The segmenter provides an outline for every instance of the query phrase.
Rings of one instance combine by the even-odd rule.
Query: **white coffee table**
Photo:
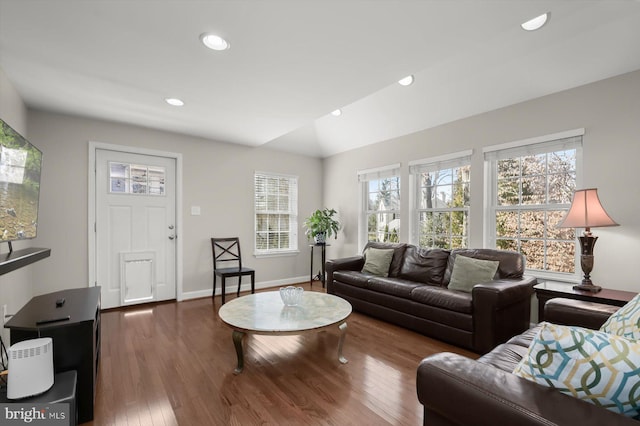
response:
[[[342,354],[343,345],[346,333],[347,325],[346,320],[353,310],[350,303],[340,297],[318,292],[305,291],[301,303],[296,306],[285,306],[280,297],[279,291],[257,293],[237,298],[222,305],[218,313],[221,320],[233,329],[232,338],[236,350],[238,363],[234,374],[242,372],[244,364],[242,341],[247,333],[266,335],[284,335],[299,334],[312,331],[319,331],[337,325],[340,332],[338,348],[338,360],[344,364],[348,361]]]

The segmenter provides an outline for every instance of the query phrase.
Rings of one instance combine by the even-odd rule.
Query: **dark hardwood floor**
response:
[[[432,353],[451,351],[474,357],[473,353],[354,312],[348,319],[348,329],[343,352],[349,363],[342,365],[337,360],[338,330],[291,336],[248,336],[245,340],[245,370],[239,375],[233,375],[236,358],[230,330],[217,316],[221,298],[215,297],[180,302],[164,303],[103,312],[101,357],[98,376],[95,415],[93,425],[407,425],[422,425],[422,407],[417,400],[415,384],[416,368],[422,358]],[[312,291],[323,291],[316,282]]]

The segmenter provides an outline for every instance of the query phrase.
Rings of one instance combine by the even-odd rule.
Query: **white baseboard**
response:
[[[296,277],[279,280],[275,280],[262,282],[256,282],[255,287],[257,289],[261,289],[277,287],[301,283],[302,282],[308,282],[309,278],[308,276],[302,276],[300,277]],[[199,290],[190,292],[183,292],[182,297],[178,300],[186,300],[205,297],[211,297],[212,289],[207,289],[203,290]],[[234,278],[227,283],[231,283],[226,286],[226,294],[231,294],[237,292],[237,280]],[[243,282],[240,291],[251,291],[251,286],[249,282],[245,283]],[[221,285],[216,285],[216,296],[221,295]]]

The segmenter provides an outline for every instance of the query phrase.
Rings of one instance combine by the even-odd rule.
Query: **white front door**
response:
[[[95,193],[96,207],[96,257],[95,268],[96,284],[102,287],[102,307],[107,308],[176,298],[176,158],[138,154],[106,149],[96,149],[95,159],[96,165]]]

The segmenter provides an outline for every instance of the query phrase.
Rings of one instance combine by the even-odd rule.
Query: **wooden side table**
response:
[[[534,286],[538,302],[538,321],[544,321],[544,305],[550,299],[559,297],[605,304],[617,306],[623,306],[634,297],[638,293],[626,291],[608,289],[604,288],[599,292],[595,293],[576,290],[573,289],[573,284],[554,281],[544,281]]]

